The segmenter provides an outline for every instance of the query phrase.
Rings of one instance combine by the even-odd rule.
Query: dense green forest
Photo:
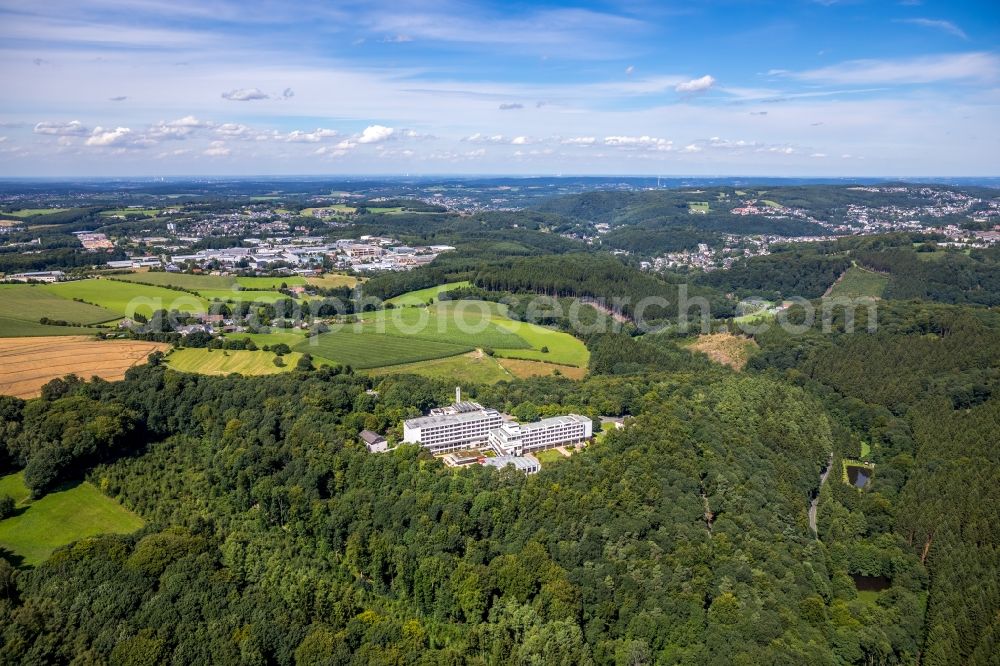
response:
[[[470,388],[476,399],[509,411],[630,415],[629,424],[586,452],[531,477],[479,468],[451,470],[410,446],[385,455],[369,455],[354,438],[362,427],[391,432],[405,418],[447,401],[451,385],[408,375],[373,380],[327,368],[252,379],[180,375],[155,364],[130,370],[124,382],[53,382],[38,401],[2,400],[3,466],[21,468],[36,495],[82,475],[149,521],[137,535],[97,537],[63,548],[35,569],[17,569],[0,560],[0,655],[17,664],[83,661],[126,663],[612,663],[988,663],[996,655],[998,508],[994,493],[1000,472],[994,437],[1000,425],[1000,321],[989,311],[944,305],[886,302],[876,333],[847,333],[841,319],[828,334],[818,326],[799,336],[775,328],[757,335],[761,350],[741,376],[679,348],[667,337],[608,333],[591,338],[591,375],[582,382],[547,377]],[[877,472],[861,491],[838,478],[841,461],[860,456],[864,442]],[[857,591],[852,576],[879,577],[888,587],[873,599]],[[807,507],[819,488],[817,539],[808,526]],[[821,489],[818,477],[832,455],[834,472]]]

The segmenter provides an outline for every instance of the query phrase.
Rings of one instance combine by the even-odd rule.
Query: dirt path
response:
[[[820,490],[826,481],[831,469],[833,460],[832,451],[827,463],[820,476],[820,483],[815,495],[810,504],[809,513],[808,511],[810,529],[818,539],[817,520],[818,505]]]

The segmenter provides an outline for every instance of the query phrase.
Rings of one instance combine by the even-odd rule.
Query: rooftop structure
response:
[[[501,469],[512,465],[516,470],[528,475],[539,472],[541,468],[540,462],[532,456],[520,456],[503,455],[484,459],[483,465]]]

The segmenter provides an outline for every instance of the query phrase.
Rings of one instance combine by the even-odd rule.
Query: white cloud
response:
[[[390,138],[395,132],[394,128],[380,125],[371,125],[366,128],[356,140],[357,143],[366,144],[382,142]]]
[[[269,95],[257,88],[248,88],[246,89],[234,89],[221,94],[222,98],[233,101],[247,101],[269,99]]]
[[[786,74],[792,77],[808,81],[819,81],[846,84],[918,84],[948,81],[995,81],[1000,78],[1000,56],[984,52],[964,53],[891,60],[854,60],[823,68]]]
[[[462,139],[462,141],[473,143],[505,143],[506,139],[504,135],[500,134],[490,135],[486,135],[476,132],[478,133],[473,134]]]
[[[118,127],[114,129],[107,129],[97,126],[84,143],[88,146],[103,147],[124,145],[127,142],[132,132],[130,128],[122,127]]]
[[[160,139],[183,139],[190,135],[197,129],[210,127],[211,123],[199,120],[191,114],[182,118],[167,122],[165,121],[160,121],[152,125],[145,135],[148,138],[159,140]]]
[[[88,132],[87,128],[82,125],[79,121],[75,120],[69,122],[47,121],[38,122],[34,127],[33,132],[37,134],[60,136],[79,135],[83,135]]]
[[[524,136],[517,136],[512,139],[511,142],[512,145],[527,145],[532,141],[528,137]]]
[[[581,136],[579,137],[573,137],[562,139],[561,143],[565,145],[571,145],[586,146],[593,145],[596,141],[596,137],[590,136]]]
[[[251,128],[243,124],[233,123],[224,123],[215,127],[214,131],[218,134],[229,137],[247,137],[251,132]]]
[[[925,18],[914,18],[910,19],[903,19],[898,22],[939,30],[962,39],[968,39],[968,35],[958,26],[951,21]]]
[[[626,67],[625,72],[626,75],[630,75],[634,73],[635,69],[636,68],[632,65],[628,65],[630,66]]]
[[[311,132],[306,132],[299,130],[295,130],[291,132],[286,136],[285,140],[289,142],[308,143],[318,143],[324,139],[337,137],[339,133],[335,130],[331,129],[318,128]]]
[[[668,151],[672,150],[672,141],[647,135],[639,136],[629,136],[619,135],[617,136],[608,136],[604,138],[604,145],[612,147],[620,147],[632,149],[637,149],[661,151]]]
[[[524,108],[523,104],[517,103],[501,103],[498,108],[501,110],[518,110]]]
[[[208,148],[203,151],[204,155],[212,157],[224,157],[230,155],[231,151],[225,144],[223,141],[213,141]]]
[[[693,79],[679,83],[675,87],[675,91],[681,93],[694,93],[706,91],[712,87],[716,82],[715,78],[710,75],[706,75],[699,78]]]

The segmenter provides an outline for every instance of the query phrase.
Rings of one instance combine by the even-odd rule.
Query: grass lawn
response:
[[[767,199],[761,201],[767,206],[773,208],[779,208],[783,206],[779,203],[775,201],[771,200],[765,200]]]
[[[429,340],[368,332],[358,332],[349,327],[333,331],[305,340],[294,347],[295,351],[304,352],[339,363],[362,369],[410,363],[458,355],[472,350],[475,345],[462,345],[441,341]]]
[[[857,598],[860,600],[873,605],[876,603],[880,594],[880,591],[872,590],[857,590]]]
[[[511,349],[530,349],[531,344],[516,333],[496,323],[497,319],[495,305],[479,301],[459,301],[439,304],[424,308],[399,308],[371,313],[363,317],[363,328],[372,332],[415,339],[456,344],[469,348],[484,347]]]
[[[459,281],[405,293],[387,300],[386,302],[392,304],[397,307],[412,306],[422,306],[428,304],[432,299],[437,302],[441,293],[447,291],[462,287],[466,287],[470,285],[470,281]]]
[[[857,266],[850,266],[841,280],[833,286],[829,297],[841,297],[848,298],[871,297],[878,298],[882,296],[889,280],[888,276],[866,270]]]
[[[589,360],[589,352],[583,342],[569,334],[540,326],[495,316],[492,320],[498,327],[515,334],[530,345],[530,349],[507,347],[503,345],[495,345],[496,354],[502,357],[544,361],[551,363],[574,366],[583,368],[587,367]],[[545,353],[541,351],[542,347],[547,347],[549,351]]]
[[[862,441],[860,448],[860,458],[865,459],[870,455],[871,451],[871,447],[869,443]]]
[[[504,369],[494,358],[478,352],[471,352],[463,355],[412,363],[376,368],[369,371],[371,376],[382,376],[390,374],[415,374],[432,378],[453,381],[465,384],[491,384],[501,381],[514,379],[513,375]]]
[[[543,466],[564,461],[570,459],[553,449],[546,449],[548,450],[539,451],[532,454],[535,457],[541,462]]]
[[[167,358],[168,366],[176,371],[209,375],[226,375],[235,373],[250,376],[276,374],[292,370],[302,354],[296,353],[287,354],[282,357],[285,363],[284,367],[274,366],[275,353],[260,351],[215,350],[187,348],[173,351]]]
[[[145,525],[142,519],[102,493],[89,482],[81,482],[47,494],[39,500],[30,501],[23,483],[23,475],[19,473],[0,478],[0,493],[12,495],[18,503],[18,514],[0,522],[0,546],[22,557],[25,564],[34,566],[42,562],[57,548],[83,538],[108,533],[130,534]]]
[[[710,206],[708,202],[688,202],[689,212],[706,213],[710,212]]]
[[[205,299],[186,293],[154,286],[103,279],[89,279],[77,281],[41,285],[40,288],[67,299],[77,298],[98,305],[119,314],[131,317],[137,311],[149,316],[155,310],[163,308],[191,312],[204,312],[208,309]]]
[[[320,277],[311,277],[306,279],[307,284],[323,288],[333,288],[346,286],[352,288],[358,284],[361,280],[354,276],[338,274],[327,274]]]
[[[36,323],[41,317],[85,324],[92,324],[109,321],[120,317],[117,313],[107,309],[61,297],[48,291],[41,285],[0,285],[0,317],[24,320]]]

